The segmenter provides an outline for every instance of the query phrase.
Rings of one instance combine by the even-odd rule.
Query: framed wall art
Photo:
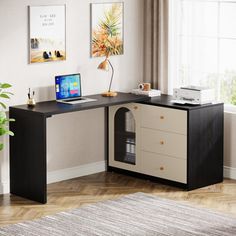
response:
[[[124,2],[115,2],[113,3],[97,3],[91,4],[91,57],[99,57],[106,56],[119,55],[123,54],[124,48],[123,30],[124,12]]]
[[[37,63],[53,61],[60,61],[66,59],[66,41],[65,43],[66,33],[65,25],[66,17],[66,5],[56,5],[54,6],[29,6],[29,59],[30,63]]]

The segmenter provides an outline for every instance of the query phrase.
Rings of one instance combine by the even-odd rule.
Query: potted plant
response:
[[[9,130],[8,127],[9,122],[14,121],[14,119],[8,119],[6,113],[6,104],[2,101],[5,99],[10,99],[10,95],[14,95],[11,92],[7,91],[8,89],[12,87],[10,84],[6,83],[0,83],[0,136],[6,135],[7,134],[12,136],[15,134]],[[0,151],[3,149],[4,145],[3,143],[0,143]]]

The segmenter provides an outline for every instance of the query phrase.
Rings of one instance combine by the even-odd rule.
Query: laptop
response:
[[[79,73],[75,74],[63,75],[55,76],[55,83],[56,97],[56,101],[61,103],[70,104],[77,104],[89,102],[96,101],[96,99],[86,98],[87,97],[82,97],[81,92],[81,75]]]

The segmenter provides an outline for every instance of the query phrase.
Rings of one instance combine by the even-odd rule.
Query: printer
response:
[[[179,88],[175,88],[173,92],[173,98],[172,102],[174,103],[185,104],[191,104],[195,105],[202,104],[211,103],[213,102],[215,97],[214,90],[206,87],[194,86],[188,86]]]

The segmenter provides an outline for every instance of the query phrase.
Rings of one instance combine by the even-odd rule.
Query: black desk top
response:
[[[99,94],[95,95],[89,95],[85,97],[97,99],[96,101],[91,102],[72,105],[61,103],[56,102],[55,100],[51,101],[41,102],[37,103],[34,108],[30,108],[26,105],[22,105],[10,107],[10,109],[18,109],[26,111],[45,116],[45,117],[49,117],[53,115],[84,110],[93,109],[102,107],[106,107],[123,104],[127,103],[136,102],[149,105],[153,105],[172,108],[176,109],[187,110],[192,110],[215,105],[224,104],[222,103],[216,103],[212,104],[212,103],[201,105],[182,105],[174,104],[170,101],[172,100],[172,96],[167,95],[163,95],[156,97],[150,98],[146,96],[136,95],[129,93],[118,93],[117,97],[103,97]]]
[[[187,105],[175,104],[170,101],[174,98],[172,96],[168,95],[160,95],[162,96],[154,97],[153,97],[147,100],[142,101],[139,103],[150,105],[154,105],[159,106],[172,108],[176,109],[187,110],[193,110],[216,105],[223,105],[223,103],[218,102],[214,103],[210,103],[201,105]]]
[[[119,94],[115,97],[104,97],[99,94],[95,95],[89,95],[85,97],[87,97],[97,99],[96,101],[91,102],[72,105],[55,102],[57,101],[53,100],[55,101],[38,102],[34,108],[30,108],[26,105],[22,105],[10,107],[10,111],[12,109],[18,109],[35,113],[36,114],[42,115],[46,117],[49,117],[53,115],[71,112],[83,110],[93,109],[102,107],[106,107],[116,105],[134,102],[139,102],[149,100],[149,97],[145,96],[136,95],[129,93],[117,93]]]

